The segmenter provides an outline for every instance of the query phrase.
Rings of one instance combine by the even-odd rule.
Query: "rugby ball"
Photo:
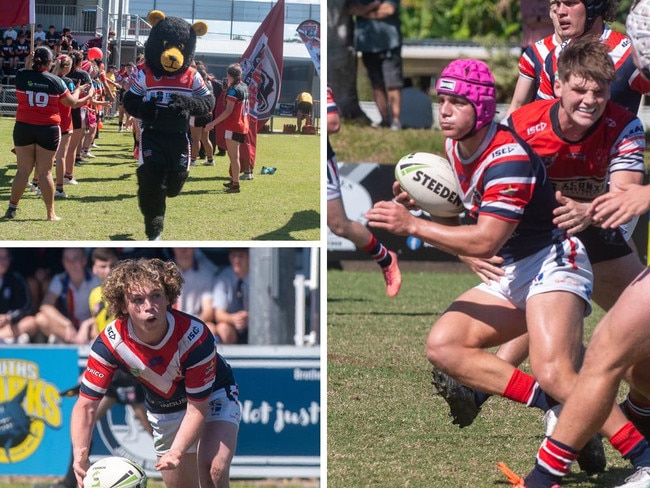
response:
[[[84,479],[84,488],[145,488],[147,485],[147,476],[143,469],[136,463],[128,459],[121,457],[112,456],[103,458],[91,465]]]
[[[449,161],[443,157],[431,153],[415,152],[401,158],[395,166],[395,177],[401,187],[415,201],[417,206],[431,215],[439,217],[454,217],[465,211],[460,199],[456,177]]]

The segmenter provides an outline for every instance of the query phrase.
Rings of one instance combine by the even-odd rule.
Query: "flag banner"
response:
[[[15,1],[4,1],[0,3],[0,26],[5,27],[10,27],[27,24],[31,24],[35,23],[35,0],[19,0]]]
[[[255,163],[257,132],[273,114],[280,97],[282,69],[283,65],[283,41],[285,9],[285,0],[279,0],[272,8],[254,35],[248,47],[240,59],[242,70],[242,79],[248,85],[250,110],[249,129],[246,144],[241,146],[242,168],[246,171],[252,171]]]
[[[310,20],[303,21],[298,27],[297,31],[301,40],[302,40],[306,47],[314,65],[318,76],[320,79],[320,25],[318,21]]]

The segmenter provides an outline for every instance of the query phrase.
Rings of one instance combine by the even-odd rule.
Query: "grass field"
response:
[[[242,191],[238,194],[224,194],[222,184],[229,179],[227,157],[215,158],[216,167],[195,166],[191,168],[190,176],[180,196],[168,200],[163,240],[218,241],[274,240],[281,241],[320,241],[320,136],[278,133],[285,122],[296,121],[277,118],[274,125],[275,133],[259,134],[255,180],[242,182]],[[106,124],[97,143],[101,147],[92,151],[97,157],[75,170],[78,185],[65,187],[68,198],[55,200],[55,208],[62,221],[46,222],[43,201],[35,194],[27,191],[20,202],[18,216],[14,221],[0,220],[0,230],[3,240],[41,240],[128,241],[146,239],[143,221],[137,202],[136,162],[132,156],[132,138],[130,134],[117,132],[117,122],[115,118]],[[0,118],[0,207],[2,216],[8,203],[11,185],[16,169],[15,156],[11,153],[13,118]],[[274,175],[260,175],[261,166],[272,166],[278,168]]]
[[[496,467],[497,461],[503,461],[521,475],[527,474],[533,466],[534,458],[543,436],[542,412],[497,397],[489,399],[475,423],[461,430],[450,422],[446,401],[432,393],[430,366],[424,354],[426,336],[432,324],[456,296],[479,281],[473,274],[406,272],[400,294],[394,299],[386,298],[381,274],[378,269],[371,272],[329,270],[328,275],[327,352],[328,356],[327,455],[328,488],[379,487],[505,487],[509,485]],[[607,473],[588,478],[575,467],[564,486],[587,488],[615,486],[631,473],[631,467],[605,442],[608,458]],[[597,308],[585,323],[589,335],[603,312]]]

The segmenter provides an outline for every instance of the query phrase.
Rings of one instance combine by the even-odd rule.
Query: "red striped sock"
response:
[[[533,376],[527,374],[515,368],[515,369],[505,390],[502,395],[504,397],[526,405],[534,393],[536,382]]]
[[[632,422],[630,420],[610,438],[610,443],[615,449],[621,453],[622,457],[627,458],[634,449],[638,446],[640,442],[644,441],[644,437],[640,433],[634,426]]]
[[[537,454],[537,464],[553,475],[558,476],[564,476],[570,472],[572,463],[578,458],[578,453],[570,447],[556,441],[551,438],[545,438]]]

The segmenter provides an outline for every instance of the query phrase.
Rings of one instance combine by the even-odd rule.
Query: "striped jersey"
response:
[[[558,43],[555,38],[555,35],[550,35],[539,40],[530,46],[526,47],[520,58],[518,63],[519,75],[534,81],[538,84],[541,73],[544,67],[544,62],[547,56],[557,47]]]
[[[46,71],[21,69],[16,73],[15,83],[18,106],[16,114],[16,121],[36,125],[50,126],[60,124],[59,102],[60,98],[69,96],[70,92],[61,78]]]
[[[613,60],[617,76],[615,81],[610,85],[611,93],[611,100],[626,108],[634,113],[638,112],[642,94],[650,92],[650,80],[644,78],[634,64],[631,40],[623,34],[612,30],[609,26],[605,26],[603,33],[599,40],[610,48],[610,56]],[[557,72],[557,60],[566,42],[559,45],[546,57],[536,98],[546,100],[555,98],[553,88]]]
[[[559,100],[540,100],[524,106],[514,112],[502,123],[506,124],[525,140],[542,159],[546,167],[547,173],[556,188],[566,196],[578,201],[588,202],[607,191],[607,182],[609,174],[620,170],[644,173],[645,134],[641,121],[631,112],[610,101],[601,117],[580,141],[569,141],[563,138],[559,128],[558,115],[560,104]]]
[[[338,110],[333,94],[331,87],[327,85],[327,114],[334,113],[338,114]],[[328,161],[333,158],[335,154],[329,140],[329,134],[327,140],[327,155]]]
[[[543,163],[527,144],[508,128],[492,122],[477,152],[469,158],[463,158],[458,152],[458,141],[447,138],[445,148],[448,160],[452,163],[459,185],[459,195],[471,219],[477,220],[480,214],[510,222],[518,222],[516,230],[497,253],[504,259],[504,265],[510,264],[531,255],[544,248],[563,240],[564,232],[553,224],[552,210],[557,206],[552,185],[547,178]]]
[[[91,399],[101,399],[110,385],[114,373],[118,368],[134,376],[143,385],[147,409],[154,413],[167,413],[185,410],[188,398],[199,401],[207,398],[212,391],[235,384],[230,366],[217,352],[213,336],[203,323],[194,317],[170,308],[167,312],[168,330],[162,341],[154,347],[139,341],[133,332],[132,325],[128,319],[118,319],[109,324],[93,343],[80,389],[80,394]]]

